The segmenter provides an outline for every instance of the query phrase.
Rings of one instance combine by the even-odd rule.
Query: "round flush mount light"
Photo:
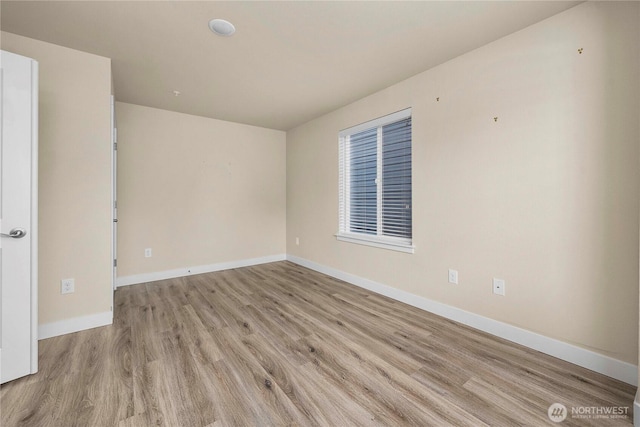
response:
[[[221,19],[213,19],[209,21],[208,25],[212,32],[218,35],[227,37],[233,35],[235,32],[235,26],[228,21]]]

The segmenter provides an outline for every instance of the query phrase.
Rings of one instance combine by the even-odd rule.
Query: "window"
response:
[[[339,240],[413,253],[412,238],[412,200],[411,109],[406,109],[372,121],[341,131],[339,137],[339,230],[337,236]]]

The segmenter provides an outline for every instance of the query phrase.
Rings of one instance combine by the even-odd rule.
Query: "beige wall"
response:
[[[1,49],[36,59],[39,64],[39,293],[39,323],[43,324],[76,317],[111,311],[111,199],[110,102],[111,64],[109,59],[8,33],[1,32]],[[64,278],[75,278],[75,293],[66,295],[60,294],[60,280]]]
[[[119,214],[118,273],[119,277],[276,255],[285,254],[286,212],[285,180],[286,176],[286,137],[284,132],[123,103],[116,103],[118,129],[118,210]],[[152,248],[152,258],[144,258],[144,248]]]
[[[638,363],[638,283],[639,125],[638,3],[585,3],[287,132],[287,253],[538,333],[634,364]],[[408,107],[413,107],[414,255],[336,241],[338,227],[338,133],[341,129]],[[506,279],[506,297],[494,296],[491,289],[493,276]],[[459,270],[460,285],[447,284],[447,268]]]

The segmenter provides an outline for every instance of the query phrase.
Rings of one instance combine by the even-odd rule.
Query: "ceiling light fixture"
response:
[[[208,25],[211,31],[218,35],[227,37],[233,35],[235,32],[235,26],[228,21],[221,19],[213,19],[209,21]]]

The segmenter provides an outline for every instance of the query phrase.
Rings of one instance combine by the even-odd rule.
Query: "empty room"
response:
[[[640,426],[639,364],[640,170],[640,1],[4,1],[0,3],[1,90],[0,189],[0,426],[17,426],[340,426]]]

